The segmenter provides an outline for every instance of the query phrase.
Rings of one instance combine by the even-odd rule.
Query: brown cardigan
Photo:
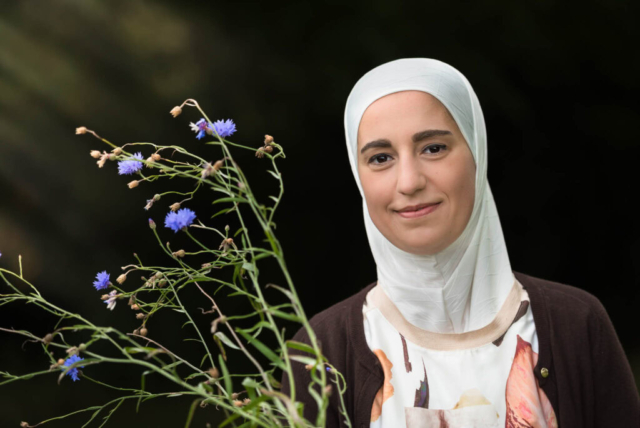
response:
[[[514,271],[516,277],[528,292],[539,342],[539,358],[535,370],[536,378],[552,404],[560,428],[587,427],[617,428],[640,427],[640,399],[629,363],[605,309],[599,300],[591,294],[575,287],[530,276]],[[362,308],[368,291],[376,285],[374,281],[350,297],[313,316],[310,321],[325,356],[345,377],[347,388],[343,398],[353,428],[368,428],[374,397],[383,384],[384,377],[381,363],[365,341]],[[306,388],[312,378],[302,363],[292,360],[296,400],[304,403],[304,417],[314,424],[317,413],[317,404]],[[333,388],[327,413],[326,427],[347,427],[338,410],[339,398],[335,384],[330,381]],[[310,343],[305,329],[301,327],[292,339],[298,341]],[[288,374],[282,376],[282,392],[290,396]],[[302,351],[289,349],[289,355],[310,355]],[[541,368],[548,368],[548,377],[541,377]],[[316,391],[320,390],[318,385],[313,385]]]

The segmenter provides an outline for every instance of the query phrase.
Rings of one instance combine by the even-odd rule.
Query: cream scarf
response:
[[[363,211],[369,244],[377,267],[378,283],[408,322],[424,330],[441,333],[461,333],[482,328],[493,320],[513,287],[515,279],[512,272],[497,210],[487,179],[487,140],[483,114],[477,97],[468,80],[455,68],[438,60],[423,58],[406,58],[385,63],[371,70],[359,79],[347,99],[344,121],[347,147],[351,168],[363,201]],[[363,113],[372,102],[383,96],[405,90],[421,90],[434,96],[450,111],[471,149],[476,165],[475,201],[469,223],[455,242],[438,254],[423,256],[408,253],[396,247],[383,236],[371,220],[360,182],[357,165],[357,132]]]

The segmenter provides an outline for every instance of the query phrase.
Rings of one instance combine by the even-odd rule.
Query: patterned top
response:
[[[538,356],[538,339],[527,292],[516,279],[510,293],[493,321],[481,329],[458,334],[436,333],[421,329],[407,322],[378,283],[368,293],[363,308],[364,327],[367,344],[381,362],[384,372],[384,383],[376,395],[371,414],[371,428],[392,427],[422,428],[431,427],[464,428],[525,427],[557,428],[556,416],[550,403],[533,374]]]

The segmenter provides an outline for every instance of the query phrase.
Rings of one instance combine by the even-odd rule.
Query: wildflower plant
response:
[[[97,291],[112,289],[100,298],[113,313],[118,300],[127,302],[141,324],[131,333],[124,333],[110,326],[99,326],[79,314],[70,312],[51,303],[23,276],[21,256],[18,273],[0,267],[0,283],[12,289],[10,294],[0,294],[0,306],[10,303],[32,303],[59,318],[49,333],[42,338],[28,331],[0,328],[0,332],[20,334],[41,345],[51,364],[48,370],[18,375],[0,371],[0,387],[38,375],[58,373],[58,384],[67,376],[75,382],[84,379],[111,388],[126,391],[127,395],[103,404],[49,419],[32,425],[22,421],[21,427],[37,426],[86,411],[92,413],[85,427],[102,413],[103,427],[118,407],[127,400],[137,400],[137,412],[141,403],[149,399],[182,395],[193,397],[185,423],[188,428],[197,409],[211,404],[227,418],[218,426],[265,427],[324,427],[333,382],[339,395],[340,411],[347,426],[351,427],[342,395],[346,389],[344,377],[322,354],[319,343],[303,309],[285,263],[282,247],[276,237],[273,218],[284,192],[283,181],[275,160],[286,157],[282,147],[268,134],[259,149],[234,143],[225,139],[236,132],[236,124],[230,119],[211,122],[195,100],[189,99],[169,112],[175,119],[185,106],[196,108],[202,118],[189,125],[199,141],[209,135],[212,139],[204,144],[222,149],[217,161],[208,161],[176,145],[165,146],[144,142],[127,143],[119,147],[85,127],[76,128],[76,134],[90,134],[111,147],[111,152],[92,150],[90,154],[101,169],[109,161],[118,161],[118,175],[137,175],[137,179],[127,185],[131,188],[164,178],[183,178],[196,188],[187,192],[167,191],[147,200],[144,209],[148,211],[161,200],[178,195],[186,196],[180,201],[171,201],[164,215],[164,228],[158,228],[151,217],[148,221],[151,232],[167,257],[168,266],[145,266],[136,253],[137,262],[123,267],[114,285],[107,270],[100,271],[92,284]],[[198,337],[192,339],[202,344],[202,360],[189,361],[161,344],[162,339],[153,334],[152,320],[168,310],[179,312]],[[278,182],[279,192],[268,204],[259,203],[229,147],[254,151],[257,159],[267,157],[273,168],[266,171]],[[132,364],[142,371],[140,389],[133,389],[109,385],[94,364]],[[304,364],[312,377],[307,389],[316,402],[318,410],[315,422],[303,418],[303,404],[295,401],[293,364]],[[202,331],[193,320],[193,308],[185,306],[181,298],[187,289],[196,289],[212,309],[200,313],[211,317],[211,331]],[[222,195],[212,202],[226,206],[214,214],[194,211],[183,205],[193,199],[195,193],[206,187]],[[272,257],[276,259],[286,281],[286,287],[262,282],[259,277],[258,260]],[[227,296],[241,296],[250,302],[249,314],[225,315],[217,293],[225,288],[231,292]],[[243,356],[255,369],[255,373],[243,374],[240,387],[226,364],[229,355]],[[299,322],[306,330],[310,343],[285,340],[281,320]],[[247,207],[263,230],[265,246],[256,245],[250,238],[244,211],[239,207]],[[172,381],[176,389],[172,392],[155,392],[146,390],[144,378],[153,374]],[[192,246],[172,251],[169,243],[163,244],[160,234],[170,233],[186,235]],[[231,236],[228,224],[222,229],[215,227],[222,214],[236,215],[241,227]],[[288,373],[290,396],[281,392],[275,369]],[[287,302],[275,305],[265,300],[264,289],[271,287]],[[72,333],[91,332],[91,339],[75,346]],[[116,355],[100,354],[93,344],[105,341]],[[234,270],[232,281],[226,281],[215,275],[225,268]],[[142,273],[143,285],[126,279],[133,273]],[[239,328],[240,320],[256,319],[251,328]],[[208,257],[209,262],[196,264],[192,261],[195,255]],[[278,346],[272,350],[265,342],[274,340]],[[307,353],[290,355],[288,349]],[[130,146],[141,151],[129,153]],[[211,236],[217,237],[211,245]]]

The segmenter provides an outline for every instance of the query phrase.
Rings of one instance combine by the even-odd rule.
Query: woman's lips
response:
[[[398,212],[398,214],[404,218],[412,218],[421,217],[426,215],[432,212],[438,208],[441,203],[436,204],[428,206],[422,209],[416,211],[412,211]]]

